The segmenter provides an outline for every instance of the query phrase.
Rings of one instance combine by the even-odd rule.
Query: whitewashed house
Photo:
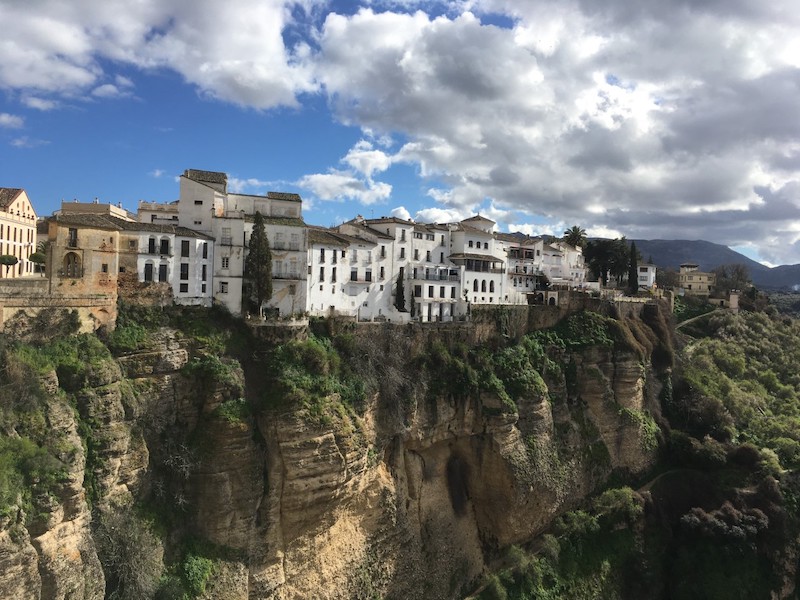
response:
[[[265,229],[271,246],[273,258],[273,295],[264,307],[282,316],[303,314],[306,310],[307,241],[305,224],[302,219],[302,203],[300,195],[270,192],[265,196],[227,193],[227,174],[189,169],[180,177],[180,196],[178,202],[179,221],[182,226],[200,231],[214,238],[216,246],[214,254],[214,300],[234,314],[247,313],[244,273],[244,262],[256,211],[264,217]]]
[[[648,290],[656,289],[656,273],[657,269],[656,265],[646,263],[644,264],[639,264],[637,268],[638,274],[638,283],[639,289]]]
[[[457,223],[451,232],[452,242],[450,260],[457,266],[463,268],[462,277],[462,293],[469,302],[475,304],[501,304],[505,302],[507,282],[505,278],[506,258],[502,244],[496,241],[492,231],[496,222],[478,215]]]

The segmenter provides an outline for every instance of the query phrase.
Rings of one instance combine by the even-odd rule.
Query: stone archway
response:
[[[62,272],[65,277],[76,278],[82,277],[82,269],[80,257],[74,252],[69,252],[64,256],[63,265],[63,270]]]

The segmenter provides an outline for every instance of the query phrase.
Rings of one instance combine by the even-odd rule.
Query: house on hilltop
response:
[[[709,297],[716,282],[716,277],[714,273],[711,273],[699,271],[699,266],[695,263],[684,263],[680,265],[679,278],[679,286],[685,295]]]

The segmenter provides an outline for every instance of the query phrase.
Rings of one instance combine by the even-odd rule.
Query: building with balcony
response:
[[[14,278],[33,274],[35,270],[35,264],[30,262],[30,257],[36,250],[36,231],[37,219],[36,214],[25,190],[17,188],[0,188],[0,255],[8,255],[16,257],[19,261],[14,265],[0,266],[0,278]]]
[[[656,288],[656,273],[657,269],[656,265],[646,263],[637,265],[638,288],[642,290],[651,290]]]
[[[302,201],[299,195],[269,191],[265,196],[230,193],[227,189],[227,177],[226,173],[187,169],[180,178],[180,195],[177,203],[179,225],[204,233],[215,240],[213,271],[214,288],[213,293],[214,301],[224,306],[235,315],[256,311],[270,311],[282,317],[306,312],[307,274],[307,239],[306,226],[302,219]],[[254,216],[257,212],[262,215],[273,258],[273,296],[263,307],[250,307],[251,297],[244,275],[244,261],[253,227]]]

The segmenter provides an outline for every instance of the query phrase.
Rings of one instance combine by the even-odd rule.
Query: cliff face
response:
[[[105,583],[92,536],[83,478],[87,458],[97,514],[147,500],[164,508],[175,526],[226,550],[215,555],[215,573],[204,593],[206,598],[459,598],[485,569],[493,550],[528,540],[546,529],[556,515],[575,505],[616,470],[638,474],[653,464],[659,433],[650,414],[658,414],[656,377],[646,350],[613,345],[550,350],[547,360],[559,367],[545,373],[544,383],[510,400],[499,390],[462,394],[444,393],[435,386],[436,368],[430,366],[424,376],[404,360],[412,350],[381,342],[378,330],[356,332],[352,344],[373,353],[369,367],[379,379],[398,377],[397,395],[379,385],[357,410],[345,409],[336,390],[331,393],[320,416],[287,404],[252,410],[271,383],[269,361],[256,354],[244,362],[197,360],[197,345],[172,329],[161,329],[146,350],[100,362],[79,385],[66,384],[78,414],[62,398],[49,403],[49,426],[75,448],[68,460],[69,475],[47,515],[26,528],[7,518],[0,531],[0,597],[37,598],[102,598]],[[83,447],[78,436],[78,420],[88,428]],[[58,382],[51,373],[48,385],[56,400]],[[400,366],[389,374],[388,363]]]

